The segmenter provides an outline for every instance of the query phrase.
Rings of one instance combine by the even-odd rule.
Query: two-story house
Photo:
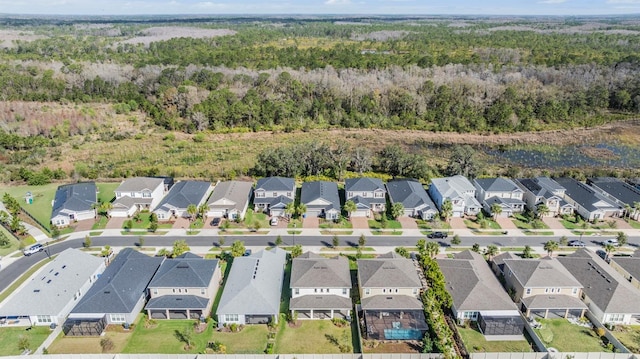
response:
[[[636,219],[640,218],[640,209],[636,208],[636,204],[640,202],[640,189],[619,179],[610,177],[589,178],[587,182],[594,190],[606,198],[625,208],[625,215]]]
[[[115,199],[112,204],[112,208],[108,211],[111,217],[129,217],[133,215],[138,211],[145,210],[153,210],[162,199],[165,193],[164,178],[140,177],[135,177],[123,181],[115,190]]]
[[[558,261],[583,285],[582,298],[592,314],[602,323],[620,324],[627,325],[640,322],[640,290],[634,286],[612,267],[596,254],[586,249],[582,248],[569,255],[562,257],[558,257]]]
[[[303,215],[310,217],[321,217],[330,220],[335,220],[339,219],[341,211],[340,201],[337,184],[333,182],[323,181],[313,181],[311,182],[304,182],[302,185],[300,202],[306,206],[306,213]]]
[[[510,179],[501,177],[493,178],[474,179],[474,185],[476,189],[476,198],[482,205],[485,211],[491,215],[494,215],[491,209],[493,205],[498,204],[501,209],[500,217],[510,217],[515,213],[519,213],[523,211],[525,206],[523,199],[523,190]]]
[[[209,260],[190,253],[186,253],[178,257],[165,260],[161,265],[149,284],[148,289],[150,298],[145,308],[149,318],[158,319],[196,319],[205,318],[210,315],[211,307],[221,281],[221,271],[217,260]]]
[[[566,189],[564,199],[569,203],[574,206],[577,213],[587,221],[594,221],[603,220],[607,217],[620,217],[623,213],[623,208],[612,200],[607,198],[597,192],[591,187],[584,183],[578,181],[572,178],[565,177],[561,178],[557,178],[554,180]]]
[[[421,183],[415,180],[407,179],[400,179],[391,181],[386,184],[391,204],[400,203],[404,206],[404,216],[415,217],[425,220],[433,219],[438,213],[438,209],[429,196]]]
[[[297,319],[319,319],[348,318],[352,306],[350,294],[352,286],[348,260],[342,256],[338,256],[327,258],[311,252],[307,252],[292,260],[290,288],[291,292],[290,308],[291,312],[297,314]]]
[[[211,193],[212,189],[211,183],[207,181],[181,181],[172,186],[167,194],[153,211],[157,216],[159,220],[168,220],[172,217],[176,218],[189,216],[187,210],[190,205],[194,205],[197,207],[204,203]]]
[[[356,211],[350,214],[354,217],[369,217],[374,213],[384,212],[386,208],[386,189],[383,183],[380,179],[363,177],[364,178],[353,178],[345,180],[345,198],[354,202],[356,206]]]
[[[544,204],[547,208],[548,212],[542,214],[545,216],[554,216],[566,214],[572,214],[575,208],[564,200],[565,188],[549,177],[535,177],[537,178],[517,179],[516,182],[524,192],[524,200],[528,209],[536,214],[540,204]]]
[[[527,317],[552,318],[582,318],[588,306],[581,301],[582,285],[556,258],[545,257],[541,259],[504,259],[504,273],[505,285],[512,295],[515,302],[519,304],[522,311]]]
[[[361,259],[357,261],[358,267],[358,279],[361,301],[362,318],[364,318],[365,326],[365,337],[369,339],[384,340],[420,340],[428,328],[425,320],[423,304],[420,299],[423,287],[419,275],[420,267],[415,265],[413,261],[391,252],[374,259]]]
[[[215,218],[228,218],[232,220],[244,218],[251,197],[253,186],[252,182],[242,181],[228,181],[218,183],[214,188],[213,192],[207,202],[208,209],[207,216]]]
[[[276,177],[268,177],[258,180],[254,192],[254,212],[267,212],[269,216],[276,217],[285,216],[285,209],[288,203],[294,202],[296,193],[295,182],[294,178]]]
[[[614,256],[610,258],[610,265],[636,288],[640,289],[640,257],[636,255],[629,257],[625,256],[625,257]],[[635,252],[640,253],[640,249]]]
[[[451,294],[453,302],[451,310],[460,324],[467,320],[477,322],[479,330],[487,337],[500,336],[500,340],[522,340],[524,324],[517,307],[502,287],[500,283],[493,273],[482,255],[468,250],[455,254],[453,259],[437,259],[438,264],[444,276],[447,291]]]
[[[461,217],[464,215],[468,215],[472,216],[477,214],[483,208],[475,197],[476,188],[466,177],[459,175],[443,178],[433,178],[431,184],[428,189],[429,194],[440,212],[443,204],[448,199],[452,205],[452,217]]]

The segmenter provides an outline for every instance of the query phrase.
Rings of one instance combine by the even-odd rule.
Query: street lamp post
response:
[[[45,253],[46,253],[48,258],[50,259],[50,254],[49,249],[48,245],[49,247],[49,243],[48,240],[45,244]]]
[[[292,233],[293,245],[294,247],[295,245],[295,236],[297,224],[295,222],[293,225],[294,229]]]

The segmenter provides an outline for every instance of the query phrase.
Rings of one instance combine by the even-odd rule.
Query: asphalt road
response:
[[[54,255],[68,248],[80,248],[83,244],[83,239],[74,239],[65,241],[48,246],[46,251],[40,252],[28,257],[22,257],[0,272],[0,292],[7,288],[16,278],[20,276],[35,264],[44,259],[49,255]],[[521,247],[527,245],[534,247],[542,246],[546,241],[557,238],[550,236],[531,236],[521,237],[499,236],[475,236],[471,237],[461,237],[461,246],[470,246],[477,243],[481,246],[494,245],[501,247]],[[219,236],[145,236],[145,246],[154,247],[171,246],[175,240],[186,239],[190,246],[197,247],[209,247],[218,246]],[[408,236],[368,236],[366,240],[366,246],[373,247],[380,247],[415,246],[416,242],[425,236],[414,237]],[[332,237],[326,236],[313,236],[290,235],[281,237],[285,245],[300,244],[304,246],[331,246]],[[274,244],[276,236],[260,236],[256,235],[238,236],[225,236],[225,246],[229,246],[234,241],[239,240],[244,241],[245,246],[265,246]],[[115,236],[111,237],[97,237],[92,239],[92,246],[101,246],[110,245],[116,247],[135,246],[138,240],[138,236]],[[589,246],[597,246],[604,240],[612,236],[586,236],[581,239]],[[340,246],[356,246],[358,242],[358,236],[340,236]],[[629,237],[629,245],[636,248],[640,248],[640,237]],[[443,246],[450,246],[450,239],[436,240]],[[581,238],[579,236],[569,237],[569,240]]]

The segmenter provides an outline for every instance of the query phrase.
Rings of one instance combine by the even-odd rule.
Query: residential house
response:
[[[364,319],[366,339],[387,340],[420,340],[428,328],[424,316],[424,308],[420,298],[423,287],[419,274],[421,270],[419,266],[411,260],[392,252],[373,259],[361,259],[357,261],[358,267],[358,279],[362,312],[360,317]]]
[[[571,254],[558,259],[562,264],[583,286],[583,300],[593,315],[602,323],[621,324],[640,324],[640,290],[634,286],[619,273],[596,254],[586,249],[582,248]]]
[[[221,271],[217,260],[209,260],[188,252],[176,258],[168,259],[163,262],[154,276],[148,286],[150,298],[145,308],[149,318],[160,319],[196,319],[205,318],[210,315],[211,307],[222,278]]]
[[[504,260],[509,259],[518,259],[522,257],[520,257],[512,252],[503,252],[491,258],[490,264],[493,271],[497,276],[504,276]]]
[[[564,199],[575,207],[577,213],[587,221],[596,221],[605,219],[607,217],[616,217],[621,216],[623,212],[622,207],[611,200],[606,198],[587,185],[572,178],[556,178],[555,180],[566,189]]]
[[[80,183],[70,184],[58,186],[52,206],[51,224],[58,227],[64,227],[69,225],[73,222],[83,220],[94,219],[96,214],[95,210],[95,206],[97,202],[97,188],[94,182],[84,182]]]
[[[258,180],[254,192],[254,212],[266,212],[271,216],[279,217],[280,216],[285,216],[285,207],[290,203],[294,203],[296,194],[295,181],[293,178],[278,177],[268,177]]]
[[[407,179],[400,179],[386,183],[387,190],[391,204],[400,203],[404,206],[404,216],[415,217],[425,220],[429,220],[435,217],[438,213],[437,207],[432,201],[421,183],[415,180]]]
[[[382,181],[376,178],[371,178],[364,177],[360,178],[345,179],[345,199],[353,201],[356,206],[356,211],[349,214],[353,217],[371,217],[373,213],[377,213],[384,212],[386,208],[386,189]]]
[[[491,209],[494,204],[500,205],[501,211],[499,217],[509,217],[516,213],[520,213],[524,210],[525,204],[523,200],[523,190],[510,179],[501,177],[493,178],[474,179],[474,185],[476,189],[476,198],[482,205],[484,210],[491,215],[495,215]]]
[[[453,259],[437,259],[438,264],[444,276],[447,291],[451,294],[453,302],[451,310],[460,324],[467,320],[477,322],[479,330],[486,336],[499,336],[501,340],[523,340],[523,332],[524,324],[517,307],[502,287],[481,254],[468,250],[455,254]]]
[[[448,199],[452,205],[452,217],[461,217],[464,215],[474,216],[483,208],[475,197],[476,188],[466,177],[459,175],[454,176],[443,178],[435,178],[431,180],[431,184],[428,189],[428,193],[433,200],[439,211],[441,211],[443,203]]]
[[[504,272],[505,286],[511,292],[515,302],[519,304],[522,311],[528,317],[551,318],[582,318],[587,308],[581,300],[582,284],[554,258],[545,257],[541,259],[504,259]]]
[[[565,189],[555,181],[548,177],[538,177],[534,178],[517,179],[516,183],[524,192],[524,200],[528,209],[533,213],[537,213],[538,205],[543,204],[547,207],[548,211],[544,216],[548,216],[552,217],[567,214],[572,214],[575,210],[574,206],[568,203],[564,199]]]
[[[228,324],[264,324],[273,320],[278,321],[280,306],[280,300],[286,261],[286,251],[276,247],[269,250],[263,250],[247,256],[235,258],[226,282],[216,313],[219,327]]]
[[[162,199],[165,193],[164,178],[142,177],[135,177],[123,181],[115,190],[115,199],[112,204],[112,208],[109,212],[110,217],[129,217],[133,215],[138,211],[145,210],[153,210]]]
[[[64,324],[64,334],[73,336],[100,335],[108,324],[122,324],[127,325],[134,322],[137,316],[143,308],[147,298],[147,286],[163,261],[165,257],[150,257],[130,248],[126,248],[120,252],[79,302],[75,305]]]
[[[640,257],[636,256],[628,257],[616,256],[612,256],[610,260],[609,264],[623,276],[627,280],[634,286],[640,290]]]
[[[13,324],[22,326],[51,325],[61,325],[71,310],[85,294],[105,269],[105,260],[76,249],[69,248],[60,253],[54,260],[47,264],[0,306],[0,324],[5,325]]]
[[[640,189],[616,178],[608,177],[599,177],[597,178],[592,178],[587,180],[587,182],[596,192],[620,206],[626,211],[625,215],[631,218],[640,219],[640,209],[635,206],[640,203]]]
[[[167,194],[153,211],[157,216],[159,220],[168,220],[172,217],[178,218],[181,217],[189,217],[187,210],[190,205],[194,205],[199,208],[207,199],[212,190],[211,183],[206,181],[180,181],[172,186]]]
[[[300,202],[306,206],[306,211],[305,216],[314,217],[322,217],[328,220],[335,220],[339,219],[341,211],[340,201],[337,184],[333,182],[323,181],[315,181],[311,182],[303,182],[301,190],[301,197]]]
[[[327,258],[311,252],[307,252],[292,260],[290,288],[291,288],[291,298],[289,307],[292,313],[297,314],[297,319],[330,319],[337,318],[344,319],[348,317],[352,306],[350,294],[352,286],[348,260],[342,256]]]
[[[229,181],[227,182],[221,182],[216,185],[207,203],[208,209],[207,216],[217,218],[225,217],[234,220],[237,218],[241,219],[245,216],[251,196],[253,183],[244,181]]]

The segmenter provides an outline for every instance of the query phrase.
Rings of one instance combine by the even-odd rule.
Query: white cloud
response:
[[[543,4],[559,4],[564,3],[568,0],[543,0],[538,2],[538,3]]]

